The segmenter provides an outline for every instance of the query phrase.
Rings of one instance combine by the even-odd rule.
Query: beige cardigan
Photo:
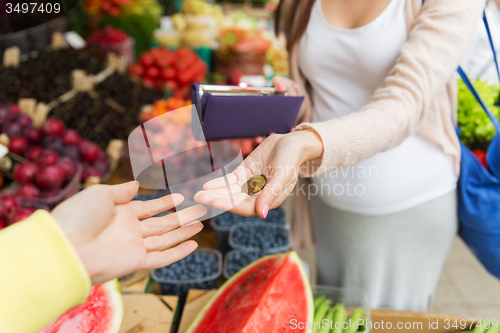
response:
[[[298,46],[294,45],[290,54],[290,76],[297,84],[298,88],[306,97],[299,114],[297,130],[312,129],[318,133],[323,143],[324,149],[323,158],[310,162],[303,175],[307,177],[330,170],[354,165],[378,153],[396,147],[412,134],[417,133],[438,145],[443,152],[455,157],[455,169],[458,175],[460,164],[460,145],[455,132],[452,116],[456,118],[457,102],[457,91],[454,73],[463,54],[471,41],[485,5],[485,0],[427,0],[422,7],[422,0],[406,0],[406,10],[409,34],[407,42],[402,46],[400,56],[381,87],[375,91],[369,104],[356,112],[340,118],[318,123],[309,123],[311,116],[311,100],[305,89],[305,80],[300,72],[298,60]],[[311,245],[313,241],[309,206],[306,195],[294,194],[293,199],[291,219],[294,249],[298,249]],[[304,183],[305,179],[299,178],[298,187]]]

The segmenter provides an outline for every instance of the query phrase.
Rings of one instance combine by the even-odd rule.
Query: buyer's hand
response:
[[[162,217],[151,217],[161,212],[171,209],[183,201],[183,197],[179,193],[148,201],[131,201],[138,191],[138,186],[135,181],[119,185],[94,185],[68,199],[56,207],[51,213],[74,246],[94,284],[101,283],[143,269],[152,269],[168,265],[183,258],[195,250],[198,245],[194,240],[185,241],[202,230],[203,224],[194,220],[206,214],[206,208],[200,204]]]
[[[321,140],[317,134],[310,130],[304,130],[281,135],[275,134],[265,139],[234,171],[226,176],[209,181],[203,187],[203,191],[197,193],[194,198],[198,203],[210,204],[217,208],[233,212],[240,215],[248,216],[258,214],[262,219],[266,217],[269,209],[278,207],[292,191],[296,184],[300,168],[306,161],[321,157],[323,150]],[[242,186],[251,176],[263,174],[267,177],[267,184],[261,192],[254,196],[250,196],[242,191]]]

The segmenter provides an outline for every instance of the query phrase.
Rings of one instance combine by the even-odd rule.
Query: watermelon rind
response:
[[[112,326],[111,327],[109,333],[118,333],[120,329],[123,318],[124,310],[123,305],[123,301],[118,280],[114,279],[107,282],[103,285],[109,296],[111,302],[111,306],[115,311],[113,314]]]
[[[279,256],[288,256],[296,262],[300,270],[302,278],[305,284],[305,289],[307,293],[307,299],[309,299],[308,306],[308,317],[307,321],[313,322],[314,318],[314,310],[312,289],[301,259],[295,251],[291,251],[291,252],[279,254],[274,254],[262,257],[254,262],[248,265],[235,274],[221,286],[208,302],[204,305],[188,328],[185,333],[191,333],[196,327],[202,318],[207,309],[212,305],[222,291],[229,286],[232,285],[233,280],[236,280],[240,275],[258,265],[262,262],[272,257]],[[308,330],[305,332],[312,332],[312,330]]]

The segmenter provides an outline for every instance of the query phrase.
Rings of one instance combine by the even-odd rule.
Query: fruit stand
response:
[[[191,85],[200,83],[246,85],[256,76],[269,84],[275,75],[288,76],[288,58],[285,36],[274,37],[271,20],[278,1],[268,0],[223,5],[203,0],[85,0],[65,16],[26,31],[29,36],[40,33],[40,39],[17,36],[18,32],[6,31],[0,38],[0,161],[0,232],[25,219],[39,209],[49,210],[83,189],[98,184],[120,184],[134,179],[128,143],[130,133],[154,118],[191,105]],[[469,318],[376,309],[370,309],[360,291],[310,285],[310,264],[294,253],[286,206],[271,210],[265,219],[256,216],[244,217],[226,211],[205,221],[205,229],[193,238],[200,245],[196,251],[178,262],[152,270],[142,270],[94,287],[86,303],[70,310],[41,332],[47,333],[84,332],[83,323],[94,321],[104,328],[97,333],[286,332],[386,332],[381,324],[413,323],[416,327],[398,329],[407,332],[464,332],[485,323],[475,319],[468,327],[447,327],[445,323]],[[496,131],[460,80],[458,122],[462,127],[461,137],[487,169],[486,150]],[[165,145],[180,139],[182,132],[191,130],[190,119],[175,118],[160,135],[150,138]],[[186,182],[196,177],[200,168],[197,152],[172,161],[172,169],[188,173]],[[477,86],[499,119],[500,107],[494,106],[499,88],[478,80]],[[236,144],[244,158],[263,141],[262,137],[222,140]],[[168,195],[168,191],[142,188],[133,200],[144,201]],[[318,327],[313,325],[326,321],[332,327]]]

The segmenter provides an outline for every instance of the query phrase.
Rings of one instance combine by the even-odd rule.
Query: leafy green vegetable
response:
[[[462,80],[458,79],[458,123],[461,128],[461,141],[468,146],[474,143],[479,143],[488,142],[492,140],[495,134],[495,129],[492,122],[468,89]],[[486,81],[478,80],[474,84],[477,90],[497,119],[500,119],[500,108],[493,105],[495,104],[500,90],[500,85],[489,85]]]

